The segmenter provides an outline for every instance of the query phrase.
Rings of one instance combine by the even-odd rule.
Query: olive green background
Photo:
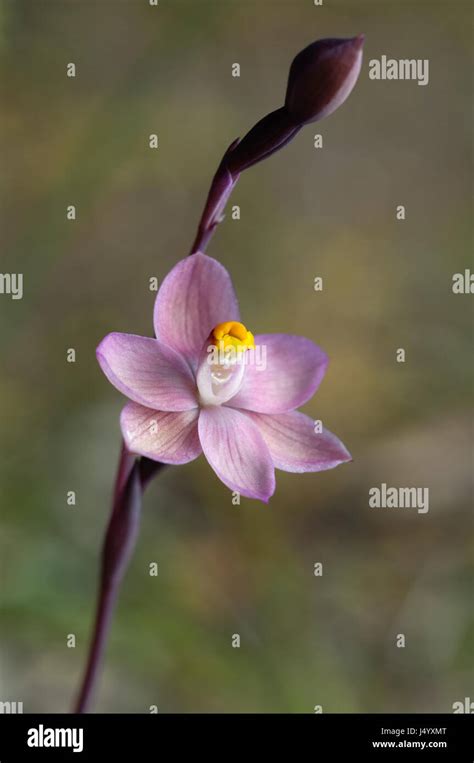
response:
[[[148,288],[149,277],[162,278],[189,250],[212,175],[227,145],[283,101],[290,61],[299,50],[318,37],[366,35],[363,70],[351,98],[327,120],[305,127],[288,147],[242,175],[231,202],[241,206],[241,221],[226,217],[207,250],[230,270],[240,299],[243,320],[252,331],[306,334],[325,349],[332,360],[322,386],[305,410],[338,435],[353,454],[354,462],[322,474],[293,475],[277,472],[277,490],[268,507],[244,498],[238,507],[202,457],[190,465],[169,468],[153,483],[145,498],[140,539],[120,596],[94,710],[144,713],[155,703],[161,712],[311,712],[320,704],[325,712],[452,712],[452,703],[473,695],[472,528],[472,295],[453,295],[452,275],[471,265],[471,47],[469,2],[325,1],[321,8],[306,0],[161,0],[158,9],[144,1],[17,0],[0,5],[2,168],[1,271],[24,273],[24,298],[19,302],[0,294],[0,470],[1,700],[23,701],[25,711],[68,711],[85,659],[95,597],[99,552],[107,519],[120,438],[118,419],[123,400],[100,372],[93,352],[108,331],[151,334],[154,295]],[[369,81],[368,61],[381,56],[430,59],[430,83]],[[430,487],[430,512],[368,508],[368,490],[381,485]],[[77,205],[77,220],[66,221],[68,204]],[[65,76],[68,61],[78,66],[75,80]],[[148,148],[149,133],[159,134],[159,149]],[[406,205],[406,221],[395,220],[398,204]],[[321,294],[312,289],[315,276],[325,279]],[[66,505],[68,490],[77,492],[77,506]],[[396,363],[396,348],[406,349],[406,363]],[[76,349],[77,363],[66,363],[66,350]],[[230,76],[233,62],[241,64],[241,78]],[[67,649],[67,634],[76,634],[76,649]],[[323,135],[323,149],[313,148],[314,134]],[[154,560],[160,567],[156,579],[147,573]],[[399,633],[406,634],[406,648],[395,647]],[[323,577],[312,574],[315,562],[323,563]],[[241,634],[241,649],[230,646],[235,633]]]

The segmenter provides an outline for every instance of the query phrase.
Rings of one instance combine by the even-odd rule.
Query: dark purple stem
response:
[[[204,252],[217,226],[223,219],[223,212],[226,204],[237,182],[242,171],[267,158],[290,142],[301,128],[290,115],[284,106],[267,115],[256,124],[245,136],[242,140],[236,139],[229,147],[224,155],[213,179],[198,229],[190,254],[194,254],[199,251]]]
[[[138,536],[142,493],[151,479],[165,465],[144,458],[138,459],[131,455],[123,444],[116,478],[112,510],[102,550],[99,593],[93,632],[87,664],[74,712],[82,713],[87,711],[98,678],[98,674],[120,585]]]
[[[190,254],[194,254],[198,251],[204,252],[211,237],[216,227],[223,218],[223,211],[229,197],[239,177],[238,171],[234,176],[229,172],[227,165],[228,157],[239,142],[237,138],[229,147],[224,155],[213,179],[211,185],[203,212],[199,223],[197,233]]]

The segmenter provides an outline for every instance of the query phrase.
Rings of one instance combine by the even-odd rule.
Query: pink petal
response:
[[[238,305],[231,279],[226,269],[217,261],[201,253],[197,253],[180,261],[165,278],[157,295],[154,311],[154,325],[157,338],[177,350],[195,366],[204,344],[213,328],[219,323],[231,320],[240,320]]]
[[[303,337],[283,334],[268,334],[255,336],[256,358],[264,357],[258,355],[259,347],[266,348],[266,368],[259,368],[261,361],[247,365],[242,386],[237,395],[227,404],[233,407],[264,413],[281,413],[292,410],[302,405],[312,397],[323,378],[328,362],[326,354],[310,340]]]
[[[96,353],[100,366],[111,383],[128,398],[147,407],[167,411],[177,411],[188,410],[197,406],[196,387],[193,375],[184,359],[169,347],[155,339],[133,335],[117,333],[111,333],[104,338],[98,347]]]
[[[197,408],[188,411],[174,412],[167,412],[152,410],[130,401],[122,410],[120,423],[125,443],[130,451],[157,461],[169,464],[183,464],[194,460],[202,451],[199,439],[197,425],[199,412]]]
[[[258,426],[269,449],[276,468],[290,472],[310,472],[321,471],[333,468],[344,462],[351,461],[351,456],[343,444],[336,436],[326,429],[319,433],[315,432],[313,419],[297,411],[287,413],[270,415],[252,413],[248,414]]]
[[[268,448],[257,426],[245,413],[222,406],[212,406],[201,410],[198,427],[200,440],[204,454],[217,475],[230,489],[250,498],[257,498],[267,503],[275,488],[275,478],[273,465]]]

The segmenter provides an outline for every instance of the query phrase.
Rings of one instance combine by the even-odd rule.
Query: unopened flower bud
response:
[[[316,121],[332,113],[347,98],[354,86],[360,71],[362,59],[363,34],[357,37],[346,39],[326,39],[314,42],[299,53],[294,59],[290,69],[285,104],[264,117],[241,139],[233,142],[222,159],[212,184],[191,253],[204,250],[216,227],[223,218],[223,210],[241,172],[272,155],[289,143],[306,123]]]
[[[343,39],[323,39],[310,44],[295,57],[290,68],[285,104],[286,108],[293,119],[301,125],[319,120],[335,111],[347,99],[355,84],[361,69],[364,35],[358,37]]]

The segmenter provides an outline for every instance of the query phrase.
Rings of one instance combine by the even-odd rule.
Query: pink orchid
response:
[[[313,419],[295,410],[313,396],[324,375],[328,361],[327,355],[308,338],[280,334],[252,335],[240,322],[239,308],[230,276],[219,262],[200,252],[179,262],[166,277],[157,295],[154,311],[155,339],[120,333],[108,334],[97,348],[97,357],[103,371],[111,383],[129,399],[121,414],[121,428],[127,448],[133,453],[167,464],[184,464],[197,458],[202,452],[217,475],[227,487],[245,496],[267,502],[275,488],[275,468],[290,472],[322,471],[351,460],[350,454],[336,436],[327,430],[316,432]],[[210,350],[217,347],[238,349],[233,362],[210,363]],[[266,366],[242,362],[246,352],[265,348]]]

